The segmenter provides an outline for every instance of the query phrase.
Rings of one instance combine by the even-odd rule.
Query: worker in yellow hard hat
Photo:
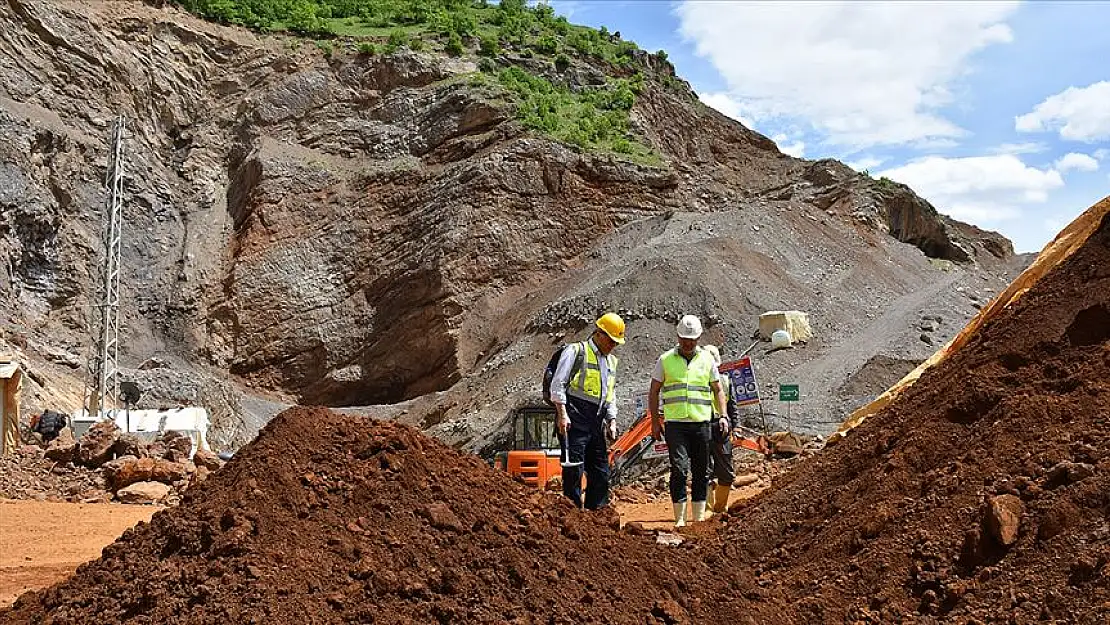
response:
[[[675,527],[686,525],[687,481],[689,477],[694,522],[705,520],[708,481],[707,461],[711,439],[711,422],[715,413],[726,414],[727,407],[717,365],[709,351],[697,345],[703,331],[700,319],[693,315],[684,315],[676,326],[678,345],[659,356],[649,389],[648,409],[652,424],[652,435],[655,440],[666,439],[670,464],[670,493],[674,510]]]
[[[625,343],[625,322],[616,313],[606,313],[597,319],[591,337],[586,341],[569,344],[563,349],[550,384],[550,395],[557,414],[557,425],[564,448],[562,479],[564,494],[579,507],[597,509],[608,504],[609,486],[608,440],[616,440],[616,418],[615,379],[618,360],[612,353],[616,346]],[[581,486],[583,470],[586,476],[586,489],[584,501]]]

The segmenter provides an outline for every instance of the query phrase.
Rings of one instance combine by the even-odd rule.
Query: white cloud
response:
[[[1056,170],[1062,173],[1072,170],[1088,172],[1098,171],[1099,167],[1099,161],[1087,154],[1075,153],[1068,153],[1056,161],[1055,166]]]
[[[1046,231],[1057,233],[1063,229],[1069,223],[1065,220],[1058,217],[1051,217],[1043,219],[1043,223]]]
[[[955,218],[982,225],[990,225],[1020,217],[1023,205],[1045,203],[1050,191],[1063,187],[1064,183],[1059,172],[1053,169],[1040,169],[1026,165],[1014,154],[952,158],[933,156],[915,160],[905,165],[877,173],[908,185],[931,202],[938,210]]]
[[[1110,149],[1103,148],[1095,151],[1093,155],[1097,160],[1102,161],[1107,159],[1110,155]]]
[[[1024,142],[1022,143],[1004,143],[990,150],[991,154],[1028,154],[1044,152],[1049,148],[1046,144],[1038,142]]]
[[[557,15],[565,16],[569,21],[580,7],[581,2],[578,0],[553,0],[548,3],[555,11]],[[538,4],[538,2],[531,2],[528,4]]]
[[[871,170],[881,165],[885,160],[880,158],[870,157],[864,157],[857,160],[845,162],[850,167],[861,172]]]
[[[709,93],[700,95],[699,98],[702,102],[721,113],[738,121],[746,127],[754,130],[754,126],[750,119],[743,115],[740,104],[726,93]]]
[[[1101,81],[1082,88],[1070,87],[1062,92],[1049,97],[1034,107],[1033,111],[1015,118],[1015,129],[1022,132],[1040,132],[1058,130],[1060,138],[1088,142],[1092,142],[1110,139],[1110,81]]]
[[[794,157],[799,158],[803,157],[804,153],[805,143],[801,140],[792,141],[784,134],[781,133],[773,135],[772,139],[778,146],[781,152]]]
[[[698,54],[708,59],[725,79],[732,99],[742,104],[745,113],[755,119],[788,118],[805,120],[836,144],[860,148],[875,145],[892,145],[957,138],[965,132],[937,112],[953,100],[950,88],[966,71],[969,57],[986,46],[1012,41],[1011,31],[1003,22],[1016,8],[1016,2],[900,3],[829,2],[800,5],[793,3],[724,3],[687,0],[676,8],[682,35],[695,43]]]

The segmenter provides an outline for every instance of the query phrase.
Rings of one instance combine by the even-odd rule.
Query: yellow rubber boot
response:
[[[707,487],[707,496],[706,503],[708,508],[712,510],[716,510],[715,509],[714,501],[715,503],[716,481],[710,481]]]
[[[712,510],[717,513],[722,513],[726,511],[731,488],[731,486],[727,484],[718,484],[713,490],[713,501]]]

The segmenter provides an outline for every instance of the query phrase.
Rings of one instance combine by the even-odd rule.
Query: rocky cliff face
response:
[[[0,258],[5,260],[0,297],[8,342],[26,345],[47,372],[70,373],[88,348],[83,328],[89,307],[110,120],[119,112],[130,118],[124,219],[125,365],[161,356],[217,389],[227,442],[241,434],[242,397],[228,390],[236,385],[292,401],[333,405],[390,403],[456,387],[509,345],[507,325],[566,332],[605,306],[627,308],[631,318],[663,322],[695,293],[716,291],[703,283],[645,279],[644,270],[668,273],[644,242],[666,231],[676,211],[721,224],[718,235],[739,236],[762,222],[770,233],[782,223],[821,224],[825,236],[846,238],[837,254],[847,270],[873,259],[861,252],[877,246],[921,271],[925,255],[977,266],[1012,254],[1008,241],[946,218],[904,186],[883,185],[832,161],[805,162],[781,154],[771,141],[700,104],[691,92],[654,79],[674,71],[651,57],[638,60],[648,80],[631,113],[634,130],[663,158],[660,164],[641,164],[612,155],[584,152],[528,132],[514,120],[511,106],[474,76],[474,61],[406,51],[384,56],[324,53],[294,40],[208,24],[176,10],[131,2],[10,0],[0,6]],[[771,254],[731,258],[740,273],[773,275],[776,263],[806,254],[788,227],[780,239],[767,239]],[[639,280],[624,304],[615,297],[575,299],[573,284],[597,275],[600,240],[613,268],[604,291]],[[705,315],[740,318],[758,309],[751,293],[743,310],[733,307],[735,295],[720,295],[715,304],[702,297]],[[599,70],[576,59],[566,76],[595,75]],[[798,305],[785,296],[758,302],[767,306]],[[558,301],[571,301],[574,312],[560,317]],[[698,237],[682,235],[679,247],[696,244]],[[504,56],[502,64],[536,62]],[[652,292],[666,282],[675,293]]]

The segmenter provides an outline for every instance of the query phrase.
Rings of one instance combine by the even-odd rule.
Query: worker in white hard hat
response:
[[[588,341],[566,345],[562,352],[550,384],[551,400],[555,408],[558,431],[567,455],[562,471],[563,493],[580,508],[595,509],[606,506],[609,495],[609,471],[607,438],[616,440],[616,418],[615,379],[618,360],[612,351],[625,341],[625,321],[615,313],[606,313],[596,320],[594,331]],[[584,500],[581,485],[583,470],[587,479]]]
[[[712,434],[709,448],[708,469],[709,488],[707,494],[707,505],[713,512],[720,513],[726,510],[731,488],[735,478],[735,470],[732,460],[732,431],[739,426],[739,417],[736,405],[731,395],[731,383],[728,375],[722,373],[720,380],[726,399],[726,414],[723,415],[714,410]],[[710,353],[719,370],[722,360],[719,349],[713,345],[706,345],[704,349]]]
[[[655,440],[666,439],[670,462],[670,491],[676,527],[686,526],[687,478],[691,481],[690,496],[694,522],[705,520],[707,492],[707,462],[715,404],[717,414],[726,414],[726,402],[717,365],[710,352],[697,345],[703,332],[700,318],[687,314],[677,324],[678,345],[661,355],[657,362],[649,390],[648,408],[652,424],[652,435]]]

